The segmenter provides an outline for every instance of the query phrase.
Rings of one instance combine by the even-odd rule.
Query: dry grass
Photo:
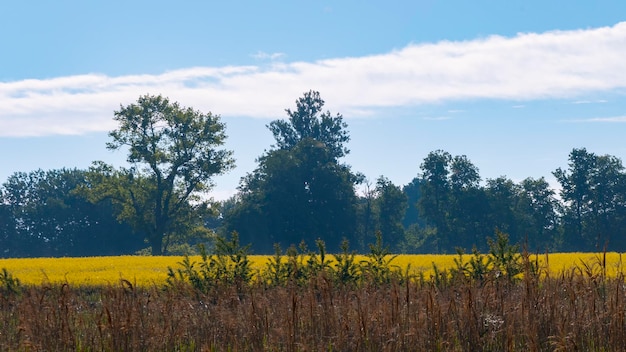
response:
[[[185,285],[167,289],[159,287],[134,287],[128,280],[114,286],[96,287],[59,285],[22,287],[20,293],[0,292],[0,350],[17,351],[93,351],[375,351],[485,351],[626,350],[626,284],[623,274],[609,279],[591,265],[589,270],[571,270],[540,279],[534,275],[526,275],[522,281],[510,282],[493,275],[480,282],[458,277],[438,283],[413,281],[383,285],[366,284],[361,286],[335,285],[322,274],[303,286],[270,287],[252,286],[242,293],[231,287],[217,288],[207,293],[198,292]]]
[[[177,270],[171,270],[168,280],[139,285],[124,279],[102,285],[49,282],[37,285],[20,285],[7,270],[0,277],[0,350],[19,351],[260,351],[568,351],[626,351],[626,282],[619,254],[614,258],[609,254],[592,255],[584,260],[576,257],[533,256],[515,253],[503,235],[498,243],[492,243],[489,258],[476,253],[466,257],[450,257],[451,265],[442,265],[438,257],[428,258],[432,271],[428,272],[426,263],[406,262],[406,258],[388,256],[380,243],[363,259],[349,255],[325,257],[322,246],[318,256],[303,254],[273,257],[274,265],[252,265],[234,237],[227,252],[232,254],[205,257],[200,264],[187,257]]]

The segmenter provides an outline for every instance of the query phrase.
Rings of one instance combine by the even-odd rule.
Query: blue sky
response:
[[[591,152],[626,158],[626,21],[626,2],[622,1],[304,1],[152,1],[106,1],[7,2],[0,10],[0,183],[14,172],[67,167],[87,168],[94,159],[124,166],[125,154],[106,150],[107,132],[114,128],[113,111],[145,94],[162,94],[184,105],[221,115],[227,126],[227,148],[234,150],[238,167],[226,175],[218,177],[212,195],[219,200],[233,194],[240,178],[255,168],[255,159],[274,142],[265,125],[272,120],[285,117],[284,108],[294,108],[295,100],[310,89],[319,90],[331,113],[341,113],[349,125],[351,153],[343,160],[373,181],[382,174],[402,186],[420,173],[419,166],[430,150],[444,149],[454,155],[465,154],[479,169],[483,179],[506,176],[518,182],[527,177],[552,179],[551,171],[566,166],[571,149],[585,147]]]

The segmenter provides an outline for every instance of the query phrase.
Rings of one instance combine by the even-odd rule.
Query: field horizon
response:
[[[166,283],[168,268],[178,269],[186,256],[143,256],[129,255],[127,256],[66,257],[54,258],[10,258],[0,259],[0,269],[4,268],[24,285],[60,284],[81,285],[116,285],[122,280],[127,280],[134,285],[143,286],[160,286]],[[588,270],[595,267],[604,268],[606,276],[615,277],[618,273],[625,274],[621,252],[563,252],[561,253],[535,254],[530,255],[530,260],[537,263],[540,268],[554,276],[572,270]],[[390,263],[392,267],[416,276],[421,275],[427,279],[433,275],[435,266],[440,270],[449,270],[455,266],[455,259],[459,258],[457,254],[391,254],[388,258],[394,257]],[[265,269],[272,256],[268,255],[250,255],[249,257],[253,271],[258,274]],[[202,259],[200,255],[189,256],[190,261],[198,266]],[[366,261],[367,256],[358,254],[355,258],[356,262]],[[471,259],[471,254],[465,254],[462,261],[466,263]],[[331,254],[326,256],[333,266],[334,256]]]

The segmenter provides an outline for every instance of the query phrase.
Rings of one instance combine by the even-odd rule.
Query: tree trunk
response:
[[[154,256],[158,256],[163,255],[162,244],[163,239],[162,236],[157,235],[153,235],[149,237],[149,242],[151,246],[151,254]]]

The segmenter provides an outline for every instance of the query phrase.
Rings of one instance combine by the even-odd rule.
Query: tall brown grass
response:
[[[394,280],[387,284],[371,283],[358,286],[337,284],[323,272],[302,285],[271,286],[251,285],[242,292],[235,285],[217,287],[209,292],[202,292],[182,283],[177,287],[138,288],[128,281],[110,287],[72,287],[65,285],[21,287],[19,291],[0,290],[0,350],[7,351],[361,351],[552,351],[590,350],[626,351],[626,283],[624,277],[606,278],[599,267],[589,265],[556,276],[540,278],[527,269],[523,279],[511,282],[503,276],[489,275],[481,281],[458,275],[440,281]]]
[[[318,254],[305,254],[289,250],[284,261],[279,247],[265,274],[254,278],[247,256],[247,247],[241,247],[235,235],[230,241],[222,240],[217,255],[203,255],[200,264],[185,258],[177,270],[171,269],[167,284],[162,286],[138,286],[124,279],[116,286],[71,286],[67,284],[24,286],[5,269],[0,276],[0,350],[15,351],[575,351],[626,351],[626,280],[623,274],[608,277],[606,259],[602,256],[554,276],[547,266],[541,267],[538,260],[510,245],[505,235],[498,234],[496,240],[490,242],[490,253],[486,255],[474,251],[469,261],[465,261],[461,250],[455,268],[447,270],[434,269],[433,277],[411,276],[409,270],[401,271],[392,265],[393,258],[379,239],[365,261],[357,262],[345,245],[333,264],[328,261],[323,243],[318,241]]]

